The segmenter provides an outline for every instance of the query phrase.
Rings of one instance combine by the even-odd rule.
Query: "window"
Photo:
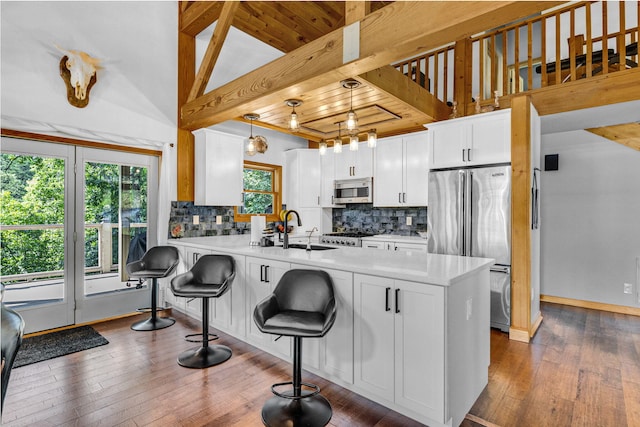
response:
[[[274,165],[245,161],[243,173],[244,180],[243,189],[243,205],[235,207],[235,222],[249,222],[252,215],[259,214],[266,215],[266,221],[278,221],[281,208],[282,167],[278,165]]]

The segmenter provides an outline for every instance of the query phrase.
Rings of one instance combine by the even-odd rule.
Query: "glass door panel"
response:
[[[72,179],[74,147],[68,146],[2,138],[2,153],[0,157],[1,202],[0,215],[0,240],[2,244],[0,255],[0,269],[4,302],[21,313],[26,323],[25,331],[30,332],[74,324],[74,300],[71,264],[73,257],[73,245],[65,244],[73,239],[71,218],[72,212],[69,200],[73,200],[74,183]]]

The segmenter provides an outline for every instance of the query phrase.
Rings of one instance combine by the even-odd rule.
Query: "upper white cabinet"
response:
[[[243,138],[241,137],[207,129],[200,129],[193,132],[195,139],[195,144],[194,156],[195,160],[194,171],[195,178],[194,193],[194,204],[202,206],[238,206],[242,204],[243,182]]]
[[[430,169],[466,166],[473,166],[500,163],[507,163],[511,161],[511,153],[510,149],[511,139],[511,109],[507,109],[439,122],[426,125],[428,129]]]
[[[285,174],[286,178],[286,195],[284,201],[289,209],[309,208],[320,207],[321,185],[321,167],[320,156],[317,149],[296,149],[285,152],[286,160]]]
[[[368,147],[366,143],[360,143],[358,151],[350,151],[348,144],[343,145],[343,151],[334,155],[335,161],[335,179],[343,179],[367,177],[373,176],[373,150]]]
[[[427,135],[426,131],[401,136],[382,139],[378,141],[375,154],[374,197],[374,206],[383,206],[387,207],[400,206],[426,206],[428,201],[428,157],[429,153]]]
[[[321,206],[326,208],[335,207],[344,207],[344,205],[338,205],[334,203],[334,182],[336,178],[336,156],[339,156],[343,153],[335,154],[329,149],[323,156],[320,156],[321,160],[321,195],[320,199]]]

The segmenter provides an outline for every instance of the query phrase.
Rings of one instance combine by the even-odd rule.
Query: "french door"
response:
[[[32,332],[96,320],[134,311],[138,307],[149,305],[149,286],[129,280],[126,274],[126,263],[140,257],[148,247],[155,246],[158,157],[152,156],[8,138],[2,138],[1,169],[2,187],[2,207],[0,213],[0,227],[2,246],[0,263],[3,288],[3,301],[21,313],[25,320],[25,332]]]

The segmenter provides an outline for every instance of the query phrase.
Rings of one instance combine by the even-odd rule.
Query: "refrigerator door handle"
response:
[[[467,208],[465,228],[465,247],[466,251],[465,255],[470,256],[472,255],[473,227],[473,220],[472,222],[473,214],[473,172],[469,170],[468,174],[466,192],[467,192],[466,197]]]
[[[458,239],[459,255],[463,256],[465,253],[464,242],[465,244],[464,229],[465,207],[465,199],[466,175],[464,170],[457,171],[459,175],[458,186],[457,202],[458,206]]]
[[[490,267],[490,271],[507,274],[510,274],[510,267],[506,266],[505,266],[494,265]]]

